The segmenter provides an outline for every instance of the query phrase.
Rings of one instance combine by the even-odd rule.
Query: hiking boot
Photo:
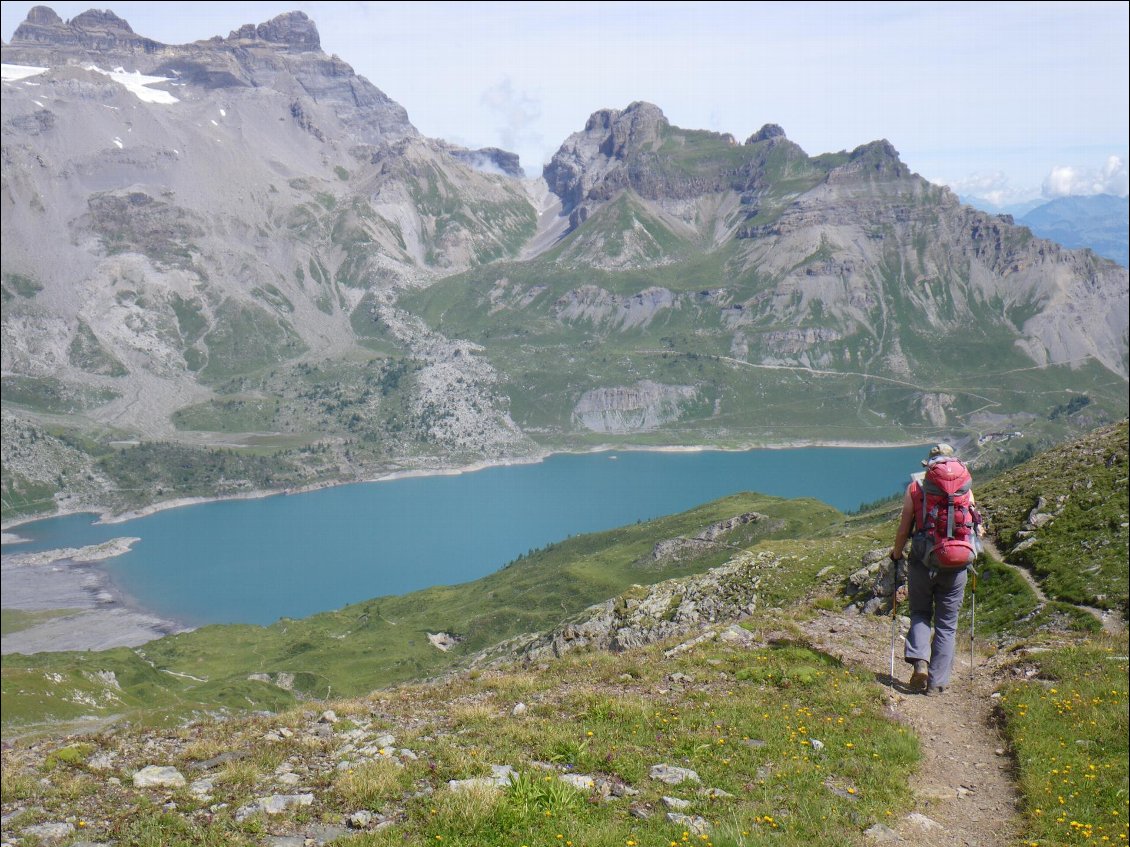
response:
[[[928,662],[922,659],[914,660],[913,667],[913,671],[908,684],[909,688],[916,691],[922,691],[926,689],[928,681]]]
[[[943,694],[946,690],[946,686],[935,686],[931,685],[927,687],[925,694],[928,696],[939,696]]]

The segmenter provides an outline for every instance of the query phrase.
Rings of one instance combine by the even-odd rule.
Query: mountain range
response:
[[[1030,211],[1019,218],[1019,222],[1040,237],[1050,239],[1069,247],[1088,247],[1098,254],[1115,261],[1125,267],[1130,263],[1130,198],[1107,195],[1059,197]]]
[[[1130,236],[1130,198],[1103,194],[1093,195],[1077,195],[998,206],[987,200],[975,196],[961,198],[963,202],[990,213],[1011,215],[1018,223],[1029,228],[1034,234],[1072,248],[1088,247],[1099,255],[1126,266]]]
[[[523,180],[516,156],[497,149],[470,150],[420,135],[403,109],[338,57],[323,53],[315,24],[299,11],[190,45],[165,45],[139,35],[112,12],[89,11],[67,22],[41,5],[2,47],[5,69],[2,126],[4,516],[89,504],[117,508],[187,494],[226,494],[366,476],[380,470],[493,460],[608,444],[742,446],[818,441],[873,442],[1023,432],[1047,439],[1126,414],[1128,270],[1090,252],[1068,249],[1004,218],[980,212],[909,171],[887,140],[813,157],[771,123],[747,138],[675,127],[649,102],[598,111],[562,144],[538,180]]]

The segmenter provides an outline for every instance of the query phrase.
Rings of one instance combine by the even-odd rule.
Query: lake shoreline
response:
[[[194,627],[158,615],[145,607],[116,584],[103,562],[127,551],[137,539],[127,538],[99,545],[110,549],[93,557],[79,550],[58,550],[27,554],[6,554],[0,561],[3,586],[3,609],[28,612],[66,611],[57,616],[5,635],[0,646],[2,655],[16,653],[29,654],[78,650],[105,650],[117,647],[135,647],[171,634],[189,631]]]
[[[123,512],[116,512],[108,507],[89,504],[34,516],[25,516],[0,522],[0,531],[6,533],[15,528],[41,520],[79,514],[97,515],[95,523],[108,525],[122,523],[168,510],[201,504],[303,494],[347,485],[378,483],[403,479],[461,475],[499,467],[537,464],[559,455],[584,455],[621,452],[684,453],[716,452],[741,453],[756,450],[787,450],[813,448],[854,449],[890,449],[927,445],[933,441],[881,442],[858,442],[834,440],[800,440],[790,442],[734,447],[724,447],[713,445],[628,446],[600,445],[587,450],[568,450],[546,451],[528,456],[482,461],[460,466],[409,468],[365,478],[329,480],[291,488],[259,490],[237,494],[174,498]],[[18,539],[4,544],[18,544],[27,539]]]
[[[171,633],[186,631],[209,620],[185,609],[183,616],[167,609],[164,613],[131,597],[111,578],[118,568],[91,560],[126,552],[136,538],[117,538],[86,547],[65,547],[65,542],[38,553],[22,553],[18,541],[9,534],[4,552],[4,607],[35,611],[81,609],[80,614],[67,613],[4,638],[4,652],[31,652],[105,648],[109,646],[135,646]],[[786,449],[782,444],[773,449],[724,449],[703,446],[643,447],[617,447],[606,445],[582,452],[544,454],[442,468],[412,468],[381,473],[369,479],[326,482],[279,491],[248,492],[228,497],[179,498],[122,514],[104,514],[95,524],[112,525],[185,506],[216,502],[259,499],[338,488],[362,482],[375,483],[430,477],[455,477],[493,468],[538,465],[553,457],[591,457],[588,462],[591,467],[629,464],[629,455],[717,454],[703,460],[730,467],[727,455],[747,454],[751,462]],[[797,450],[842,448],[860,450],[860,445],[842,444],[796,444],[787,446]],[[323,611],[383,593],[372,589],[322,607]],[[918,445],[868,444],[864,448],[912,450]],[[564,530],[559,536],[531,539],[531,548],[571,534]],[[757,489],[756,476],[745,477],[743,472],[735,480],[749,479],[749,489]],[[850,464],[869,464],[868,460],[859,456],[845,460]],[[317,611],[298,614],[283,612],[281,616],[304,617]],[[883,480],[894,476],[889,468],[880,473]],[[646,515],[625,517],[625,521],[648,519]],[[698,502],[681,504],[677,509],[692,508]],[[266,626],[268,620],[242,622]],[[741,491],[731,479],[729,491]],[[493,567],[501,566],[507,559],[500,557]],[[899,468],[906,460],[900,458],[894,467]],[[106,640],[112,634],[118,639],[110,643]],[[702,503],[712,499],[704,494]],[[658,510],[652,515],[667,514]],[[98,513],[82,512],[93,517]]]

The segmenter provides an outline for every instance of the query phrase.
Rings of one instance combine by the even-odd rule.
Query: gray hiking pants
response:
[[[912,557],[908,565],[908,596],[911,624],[906,640],[905,658],[909,663],[923,658],[929,662],[929,687],[948,687],[956,645],[956,629],[967,577],[966,569],[956,570],[931,569]],[[931,640],[931,625],[934,633]]]

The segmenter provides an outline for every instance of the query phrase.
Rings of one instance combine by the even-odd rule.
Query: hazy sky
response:
[[[407,109],[411,121],[425,134],[473,147],[496,146],[518,152],[528,173],[537,173],[559,145],[599,107],[623,108],[636,99],[654,102],[678,126],[730,132],[742,141],[765,123],[777,123],[810,154],[847,149],[878,138],[889,139],[912,170],[959,191],[1008,202],[1041,196],[1105,192],[1126,195],[1130,127],[1130,3],[1106,3],[849,3],[598,3],[208,2],[102,2],[97,7],[111,8],[140,34],[170,44],[227,34],[243,23],[260,23],[284,11],[302,10],[317,23],[324,51],[336,54]],[[2,2],[2,36],[7,42],[34,2]],[[88,1],[47,3],[66,20],[93,6]]]

